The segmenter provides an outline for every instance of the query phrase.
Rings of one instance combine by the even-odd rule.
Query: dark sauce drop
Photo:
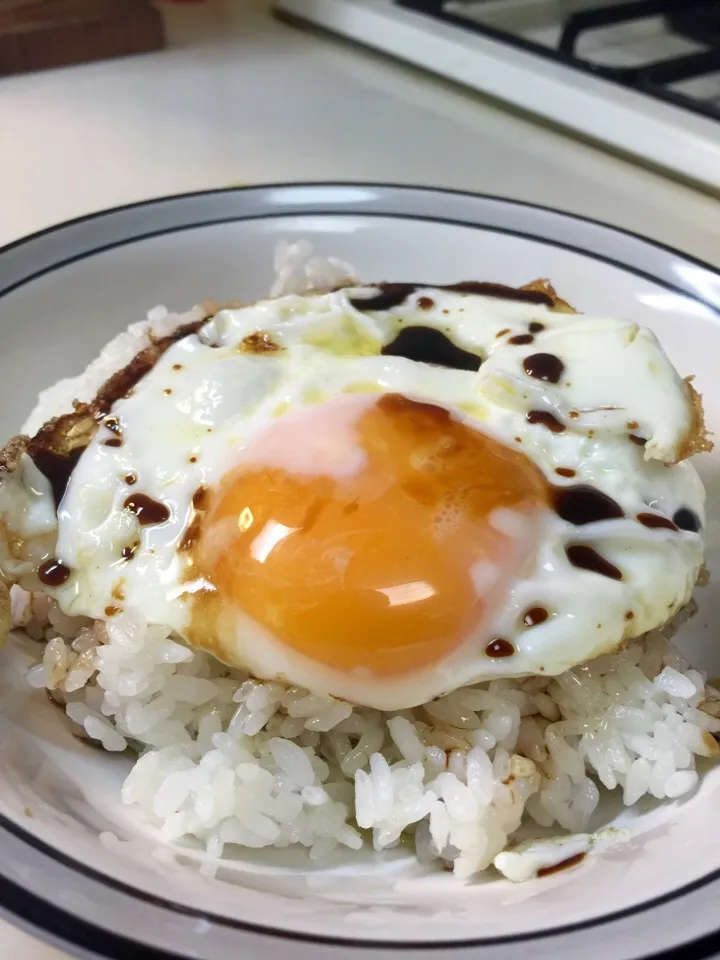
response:
[[[138,542],[123,548],[121,552],[122,558],[126,560],[131,560],[134,556],[139,546]]]
[[[683,507],[676,511],[673,517],[673,521],[679,529],[689,532],[699,532],[701,529],[701,523],[697,514],[691,509]]]
[[[541,624],[549,618],[549,612],[544,607],[534,607],[527,610],[523,618],[524,626],[531,627]]]
[[[576,472],[573,468],[559,467],[554,470],[558,475],[567,478],[572,478],[576,476]]]
[[[647,439],[637,435],[631,434],[629,437],[630,441],[636,445],[644,447],[647,443]]]
[[[536,875],[539,878],[551,875],[580,864],[584,859],[586,855],[583,851],[554,865],[539,868]]]
[[[431,298],[426,296],[422,296],[418,298],[417,305],[422,310],[429,310],[433,309],[435,305],[435,301]]]
[[[158,524],[162,523],[168,520],[170,516],[170,510],[165,504],[161,503],[142,493],[136,493],[127,497],[124,503],[124,507],[136,515],[139,523],[143,526]]]
[[[545,325],[540,322],[534,321],[530,322],[528,328],[530,333],[535,334],[542,332],[545,328]]]
[[[514,345],[528,345],[534,342],[534,336],[530,334],[519,334],[521,335],[516,335],[508,339],[507,343]]]
[[[523,362],[523,367],[526,373],[533,378],[554,384],[558,383],[564,371],[564,365],[558,357],[552,354],[544,353],[537,353],[526,357]]]
[[[502,284],[472,281],[465,281],[439,288],[453,292],[473,294],[490,297],[552,307],[554,302],[551,296],[541,291],[535,291],[516,288]]]
[[[585,545],[573,545],[566,547],[566,554],[571,564],[579,568],[616,580],[622,580],[623,576],[621,570],[604,558],[592,547]]]
[[[540,424],[544,426],[552,432],[558,434],[566,431],[566,426],[551,413],[546,411],[532,410],[526,416],[526,420],[531,424]]]
[[[65,493],[71,475],[85,448],[80,446],[64,456],[47,449],[39,449],[31,450],[32,443],[28,449],[34,463],[50,483],[56,507],[59,507]]]
[[[613,519],[618,519],[624,517],[624,512],[617,502],[605,494],[588,485],[581,484],[572,486],[554,488],[553,493],[554,508],[560,517],[570,523],[580,526],[590,523]]]
[[[121,434],[122,430],[118,418],[113,416],[107,416],[102,421],[106,428],[111,432],[117,435]]]
[[[638,522],[650,529],[667,529],[677,531],[678,529],[675,523],[668,518],[657,514],[647,513],[640,513],[637,517]]]
[[[51,587],[58,587],[64,584],[70,577],[71,571],[67,566],[57,559],[53,558],[46,561],[39,567],[38,574],[39,580],[44,584]]]
[[[456,346],[451,340],[438,330],[421,326],[405,327],[392,342],[383,348],[381,352],[385,356],[399,356],[411,360],[460,370],[477,371],[481,365],[481,358]]]
[[[496,638],[489,643],[486,647],[485,652],[488,657],[495,658],[505,658],[514,655],[515,649],[513,645],[507,640],[503,638]]]
[[[409,283],[381,283],[374,286],[377,291],[374,295],[368,297],[354,298],[349,299],[351,306],[360,311],[378,311],[389,310],[400,305],[417,290],[417,285]]]
[[[116,436],[104,441],[104,445],[110,447],[121,447],[123,444],[122,438],[117,436]]]
[[[137,475],[133,473],[129,473],[125,475],[124,481],[128,485],[134,485],[137,481]]]
[[[541,291],[524,290],[500,284],[472,281],[466,281],[444,286],[440,285],[434,288],[462,294],[471,294],[553,307],[554,303],[552,297]],[[377,293],[368,297],[356,297],[350,299],[350,304],[359,311],[376,311],[389,310],[401,305],[410,296],[419,289],[428,288],[428,284],[396,283],[380,283],[373,286]]]

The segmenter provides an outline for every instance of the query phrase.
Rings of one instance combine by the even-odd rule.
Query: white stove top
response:
[[[275,0],[278,13],[314,24],[412,63],[538,115],[716,190],[720,189],[720,119],[713,119],[568,65],[528,48],[527,42],[546,50],[556,49],[566,12],[591,5],[585,0],[456,0],[445,4],[446,10],[490,28],[489,32],[476,32],[457,22],[451,22],[397,4],[394,0]],[[576,48],[577,55],[601,66],[625,67],[692,54],[703,49],[699,43],[668,31],[661,18],[650,18],[596,29],[581,35]],[[676,83],[668,88],[720,108],[720,71]],[[521,41],[517,44],[503,37],[504,32]]]

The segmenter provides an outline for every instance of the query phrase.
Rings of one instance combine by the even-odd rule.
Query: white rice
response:
[[[123,802],[136,807],[166,841],[195,840],[203,844],[210,861],[217,862],[234,845],[253,848],[303,845],[312,859],[325,858],[338,847],[388,849],[409,838],[422,862],[439,861],[464,879],[488,867],[507,846],[524,818],[544,827],[582,834],[597,806],[601,789],[621,790],[624,804],[633,805],[644,795],[671,800],[691,792],[697,783],[696,758],[717,756],[720,721],[703,710],[707,694],[703,676],[685,664],[660,633],[650,634],[624,651],[575,668],[558,677],[494,682],[466,688],[412,710],[393,714],[357,707],[277,682],[259,682],[183,645],[162,628],[148,625],[130,608],[104,625],[59,616],[50,603],[44,659],[29,671],[29,682],[66,701],[66,713],[81,734],[112,752],[129,748],[140,754],[122,789]],[[17,610],[25,600],[13,590]]]
[[[336,287],[356,281],[353,267],[344,261],[334,258],[313,257],[313,246],[308,240],[301,240],[295,243],[281,241],[277,246],[274,259],[275,279],[270,292],[271,297],[291,293],[300,294],[319,289]]]
[[[339,848],[357,849],[370,842],[378,851],[411,841],[421,861],[450,867],[463,879],[494,864],[512,880],[534,876],[540,866],[589,848],[585,832],[603,789],[619,791],[629,807],[646,795],[669,800],[691,793],[697,782],[696,759],[718,755],[718,694],[674,652],[659,631],[623,650],[552,678],[501,681],[465,688],[415,709],[392,714],[357,707],[278,682],[260,682],[186,646],[161,627],[149,626],[130,608],[106,624],[67,617],[47,598],[12,588],[13,621],[33,638],[47,640],[43,657],[27,674],[31,686],[46,689],[63,704],[76,733],[112,752],[131,750],[138,755],[121,796],[154,826],[165,841],[201,843],[208,857],[202,871],[210,874],[233,846],[249,848],[304,846],[313,860],[325,859]],[[25,427],[31,431],[78,399],[89,399],[100,385],[150,340],[201,314],[199,309],[181,317],[158,307],[148,318],[114,340],[83,376],[46,390]],[[313,257],[309,243],[279,247],[274,295],[340,284],[353,278],[351,266]],[[522,821],[579,835],[573,840],[537,846],[532,854],[505,853]]]

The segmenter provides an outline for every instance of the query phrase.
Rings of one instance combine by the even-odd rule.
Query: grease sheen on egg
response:
[[[124,602],[139,608],[151,623],[168,624],[191,643],[262,677],[280,676],[303,687],[384,709],[409,707],[468,683],[504,676],[557,674],[664,622],[689,599],[703,556],[702,531],[636,521],[644,512],[667,518],[687,510],[703,524],[703,488],[689,463],[674,463],[692,426],[692,398],[651,334],[626,321],[580,318],[551,310],[541,297],[487,296],[473,289],[400,288],[356,288],[307,297],[290,296],[220,313],[198,332],[173,345],[127,397],[112,406],[123,446],[107,446],[110,430],[102,426],[74,470],[58,516],[57,556],[73,574],[53,591],[66,612],[102,618],[122,577]],[[556,508],[562,484],[594,490],[616,506],[587,523]],[[431,365],[416,354],[423,344],[412,328],[434,331],[427,344],[446,338],[450,345]],[[593,551],[608,566],[575,563]],[[539,609],[553,614],[528,623],[527,611]],[[630,439],[627,423],[647,441],[642,448]],[[488,655],[501,638],[508,655]],[[542,367],[538,355],[557,358]]]

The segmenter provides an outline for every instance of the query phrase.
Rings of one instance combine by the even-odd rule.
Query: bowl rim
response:
[[[541,204],[454,189],[368,181],[286,182],[208,189],[152,198],[83,215],[23,236],[0,247],[0,299],[46,274],[108,250],[166,234],[236,222],[298,216],[352,216],[442,223],[519,237],[562,248],[618,268],[694,300],[720,317],[720,284],[716,301],[689,282],[631,264],[619,257],[567,239],[553,239],[540,233],[484,222],[480,216],[466,219],[456,216],[406,211],[385,212],[356,198],[350,204],[342,199],[342,192],[375,194],[371,199],[385,204],[394,194],[410,202],[450,197],[470,203],[484,202],[500,212],[515,209],[574,227],[582,224],[609,248],[613,238],[626,238],[641,253],[655,251],[705,272],[715,282],[720,281],[720,270],[698,258],[629,230]],[[282,940],[373,951],[385,949],[397,952],[456,950],[529,942],[594,928],[648,911],[681,898],[720,880],[720,869],[652,899],[603,915],[534,932],[442,942],[363,940],[353,936],[341,937],[279,929],[212,913],[145,892],[59,851],[0,813],[0,828],[43,856],[117,892],[165,910],[244,932]],[[108,224],[138,212],[151,213],[193,201],[233,197],[263,200],[270,211],[202,218],[139,233],[126,228],[122,238],[103,244],[91,245],[68,257],[51,241],[80,227]],[[96,946],[106,940],[110,956],[120,956],[116,947],[132,948],[139,957],[135,940],[94,925],[91,920],[78,918],[5,877],[0,864],[0,908],[33,929],[62,943],[84,946],[68,933],[68,920],[80,936],[82,924]],[[33,249],[46,244],[50,241],[43,266],[3,285],[3,266],[9,254],[33,257]],[[707,957],[720,949],[720,933],[715,932],[693,942],[693,958]],[[273,206],[268,197],[277,192],[304,195],[288,203]],[[174,955],[143,944],[148,957],[168,959]],[[44,913],[41,927],[30,919]],[[327,191],[336,192],[337,198],[328,200]]]

